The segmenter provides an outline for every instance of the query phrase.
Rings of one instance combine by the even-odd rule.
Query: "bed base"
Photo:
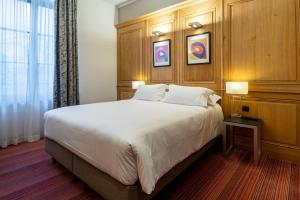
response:
[[[55,162],[57,161],[77,177],[98,193],[104,198],[108,200],[147,200],[153,198],[157,194],[187,168],[205,152],[218,141],[222,138],[218,137],[208,143],[198,151],[194,153],[186,159],[177,165],[171,170],[166,174],[157,182],[155,190],[149,195],[145,194],[142,190],[139,182],[133,185],[128,186],[124,185],[110,176],[96,168],[70,151],[65,148],[49,138],[45,138],[45,148],[48,153],[52,156]]]

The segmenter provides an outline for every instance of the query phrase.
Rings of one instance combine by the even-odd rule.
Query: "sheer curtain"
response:
[[[10,144],[16,144],[22,141],[27,141],[31,142],[37,140],[42,136],[43,130],[43,116],[44,112],[52,108],[53,100],[54,53],[54,0],[0,0],[0,107],[0,147],[5,147]]]

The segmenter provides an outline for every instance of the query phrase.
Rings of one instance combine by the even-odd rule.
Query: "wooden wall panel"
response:
[[[118,87],[117,96],[118,100],[122,100],[131,99],[134,95],[134,90],[131,89],[131,87]]]
[[[280,81],[287,82],[285,81],[295,82],[299,79],[299,75],[297,78],[297,67],[299,69],[299,65],[297,66],[297,37],[299,36],[298,27],[299,26],[297,18],[297,0],[263,0],[258,1],[256,0],[256,20],[260,22],[256,26],[256,49],[255,47],[256,55],[256,80],[261,81]]]
[[[300,138],[300,131],[298,126],[297,128],[297,124],[299,120],[299,111],[298,113],[299,102],[295,101],[290,101],[286,102],[277,99],[276,102],[264,99],[243,99],[239,106],[239,111],[243,116],[262,119],[263,123],[262,130],[262,140],[269,141],[284,144],[293,145],[295,146],[300,145],[297,138]],[[231,99],[231,107],[232,113],[236,110],[238,102]],[[240,106],[249,106],[251,112],[243,112]]]
[[[119,29],[118,30],[118,86],[131,86],[131,80],[144,80],[145,76],[144,77],[145,65],[145,44],[146,26],[146,22],[141,22]]]
[[[262,137],[263,141],[263,150],[274,156],[299,161],[300,147],[300,131],[299,127],[300,121],[299,111],[300,87],[300,67],[299,63],[300,59],[299,26],[299,10],[300,0],[224,0],[224,44],[223,48],[224,62],[224,82],[228,80],[235,81],[249,81],[250,93],[242,100],[242,105],[237,106],[230,96],[225,95],[224,101],[224,108],[225,114],[230,114],[237,107],[244,116],[253,117],[262,119],[263,123]],[[252,145],[251,135],[248,130],[242,129],[237,129],[236,142],[243,146]],[[241,112],[241,106],[248,105],[250,109],[249,113]]]
[[[183,41],[183,48],[182,54],[184,55],[183,58],[183,63],[182,63],[184,67],[183,72],[183,82],[194,82],[192,81],[201,82],[207,82],[205,81],[213,82],[215,77],[214,78],[215,65],[216,61],[215,56],[216,52],[215,45],[215,10],[213,10],[203,13],[197,13],[193,15],[183,16],[181,16],[183,21],[184,30],[183,37],[185,38],[190,35],[194,35],[209,32],[211,33],[211,47],[212,45],[211,58],[212,56],[211,64],[191,65],[187,65],[186,46],[186,40]],[[188,24],[189,23],[193,21],[198,18],[201,18],[201,24],[204,24],[204,27],[200,29],[196,30],[189,27]]]
[[[221,22],[220,24],[222,14],[221,1],[213,0],[208,2],[203,3],[203,2],[197,5],[191,5],[179,10],[179,18],[180,30],[178,39],[179,47],[178,52],[180,75],[179,73],[180,80],[180,84],[187,85],[203,86],[208,87],[212,89],[217,89],[221,88],[222,80],[221,82],[222,61],[221,57],[222,49],[222,41],[221,34],[222,36]],[[211,64],[191,65],[187,65],[186,46],[186,36],[203,33],[206,32],[211,32]],[[188,26],[189,22],[199,21],[204,27],[197,29],[193,29]]]
[[[300,162],[300,95],[284,95],[279,93],[275,94],[270,94],[262,93],[258,94],[254,93],[254,94],[249,95],[243,99],[239,107],[239,113],[247,117],[259,118],[263,120],[262,131],[262,146],[264,152],[281,159],[287,159]],[[251,150],[253,149],[253,137],[252,133],[249,129],[237,128],[235,130],[235,143],[237,146]],[[226,95],[223,101],[231,102],[223,109],[227,115],[228,114],[233,113],[238,103],[231,98],[231,96]],[[251,112],[243,112],[241,108],[243,106],[249,106]],[[229,111],[226,107],[229,107]]]
[[[156,17],[148,19],[148,29],[147,38],[148,43],[146,53],[147,51],[147,67],[149,75],[149,83],[176,83],[177,78],[176,69],[177,63],[175,53],[177,46],[176,42],[177,20],[177,12],[171,12],[169,13],[165,13]],[[153,67],[153,42],[167,40],[168,38],[171,42],[171,66],[163,67]],[[165,34],[162,36],[153,36],[152,33],[154,31],[160,31]]]
[[[262,102],[258,102],[258,117],[262,119],[263,121],[262,134],[262,138],[265,140],[276,142],[284,144],[297,145],[297,134],[300,130],[297,130],[296,122],[297,120],[297,104],[285,103],[278,103]]]
[[[255,30],[256,22],[255,15],[252,13],[255,13],[255,5],[254,1],[247,1],[243,3],[239,3],[235,4],[230,7],[230,43],[230,79],[233,80],[247,81],[255,79],[255,57],[256,35]]]
[[[300,92],[300,87],[299,38],[300,34],[299,23],[299,0],[225,0],[224,36],[224,51],[225,71],[227,71],[227,80],[243,80],[250,81],[252,90],[258,91],[279,92]],[[290,87],[287,85],[295,85],[295,87]]]

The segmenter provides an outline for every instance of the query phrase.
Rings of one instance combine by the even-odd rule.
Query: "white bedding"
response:
[[[79,156],[102,171],[108,174],[125,185],[132,185],[139,179],[144,192],[149,194],[154,190],[156,182],[173,167],[221,133],[223,115],[220,105],[206,107],[190,106],[170,104],[159,102],[132,100],[126,100],[124,101],[108,102],[68,107],[52,110],[45,114],[45,136],[52,139]]]

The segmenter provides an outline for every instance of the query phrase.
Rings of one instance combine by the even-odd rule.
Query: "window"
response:
[[[28,97],[28,90],[36,90],[36,96],[42,100],[46,100],[45,97],[52,101],[53,82],[54,60],[54,0],[0,0],[0,31],[0,100],[8,102],[15,101],[22,104]]]
[[[22,141],[34,141],[40,138],[43,132],[43,114],[53,107],[53,88],[54,66],[54,5],[52,0],[0,0],[0,147],[5,147],[10,144],[16,144]]]

